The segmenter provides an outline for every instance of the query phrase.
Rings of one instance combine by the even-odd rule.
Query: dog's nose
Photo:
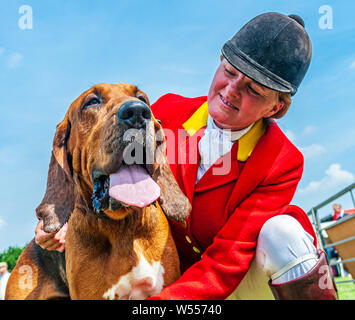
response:
[[[124,103],[118,111],[117,114],[118,121],[137,129],[142,128],[147,120],[151,120],[152,117],[150,108],[143,102],[134,100],[132,100]]]

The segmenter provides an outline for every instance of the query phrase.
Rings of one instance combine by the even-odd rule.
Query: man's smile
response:
[[[229,109],[238,110],[239,110],[238,108],[231,103],[225,98],[220,94],[219,95],[219,96],[223,106]]]

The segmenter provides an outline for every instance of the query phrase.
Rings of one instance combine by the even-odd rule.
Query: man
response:
[[[8,266],[6,262],[0,262],[0,300],[4,300],[5,296],[6,287],[10,274],[8,271]]]
[[[334,203],[333,206],[333,211],[334,209],[333,216],[333,221],[336,221],[342,218],[351,214],[355,213],[355,208],[351,209],[342,209],[342,206],[338,203]]]

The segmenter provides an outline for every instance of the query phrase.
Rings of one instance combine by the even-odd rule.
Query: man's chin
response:
[[[232,125],[231,127],[230,121],[230,117],[226,117],[226,115],[224,114],[221,115],[220,113],[210,113],[210,115],[212,118],[216,126],[221,129],[231,129]]]

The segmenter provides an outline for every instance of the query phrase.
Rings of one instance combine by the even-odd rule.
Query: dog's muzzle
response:
[[[124,103],[118,111],[117,116],[118,122],[122,123],[126,125],[131,128],[139,129],[144,127],[147,121],[150,121],[152,118],[151,110],[144,102],[133,100]]]
[[[155,142],[154,125],[152,118],[152,114],[148,106],[144,103],[139,101],[131,100],[123,104],[117,112],[118,125],[122,126],[124,123],[125,130],[122,140],[128,142],[123,151],[122,155],[114,156],[111,162],[117,163],[108,170],[96,170],[92,173],[93,189],[93,195],[92,197],[94,210],[98,216],[103,216],[105,210],[115,211],[119,209],[123,206],[133,206],[142,208],[156,201],[160,195],[160,188],[152,178],[154,159]]]

